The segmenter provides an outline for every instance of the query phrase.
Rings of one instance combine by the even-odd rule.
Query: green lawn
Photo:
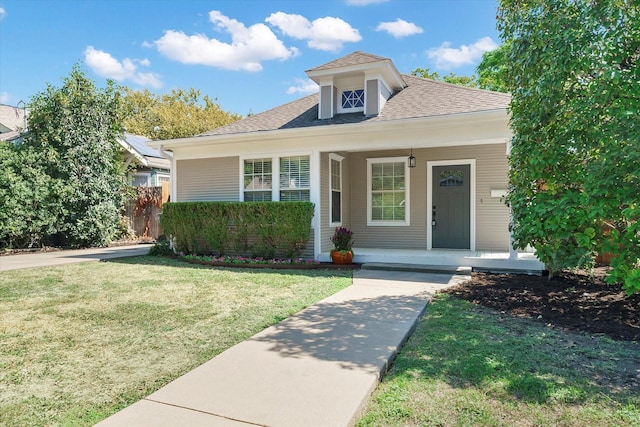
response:
[[[311,270],[245,270],[213,269],[161,258],[139,257],[109,262],[94,262],[63,266],[0,272],[0,426],[68,425],[90,425],[127,406],[235,344],[351,284],[351,272]]]
[[[401,352],[389,374],[378,388],[357,426],[640,426],[640,344],[559,331],[533,321],[515,318],[470,304],[446,295],[439,295],[428,308],[426,316]]]

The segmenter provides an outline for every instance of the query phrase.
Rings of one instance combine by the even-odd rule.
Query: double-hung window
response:
[[[310,160],[309,156],[297,156],[293,157],[280,157],[280,201],[310,201]]]
[[[272,201],[272,159],[268,159],[252,159],[244,160],[244,201]]]
[[[409,225],[409,171],[406,157],[390,158],[368,159],[368,225]]]
[[[330,154],[330,221],[330,225],[334,227],[342,225],[342,157],[335,154]]]
[[[283,157],[248,159],[243,159],[243,200],[248,202],[253,201],[310,201],[310,156],[294,156],[292,157]]]

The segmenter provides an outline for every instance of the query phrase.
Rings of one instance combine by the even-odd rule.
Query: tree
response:
[[[128,133],[142,135],[152,139],[172,139],[190,137],[231,123],[240,119],[241,115],[226,112],[212,99],[207,96],[201,97],[201,92],[192,88],[188,90],[174,89],[170,94],[160,95],[155,95],[147,90],[139,91],[127,90],[125,98],[126,114],[124,125]]]
[[[511,125],[514,134],[510,159],[510,188],[507,198],[513,213],[513,236],[518,247],[532,245],[551,271],[590,264],[595,253],[609,249],[614,255],[610,282],[621,282],[628,293],[640,291],[640,127],[640,5],[632,0],[573,1],[565,0],[501,0],[498,24],[503,39],[511,41],[505,52],[512,80]]]
[[[97,89],[93,81],[88,79],[78,66],[74,66],[69,76],[64,79],[62,87],[47,86],[46,90],[33,96],[30,104],[29,131],[26,135],[24,145],[47,155],[42,161],[42,172],[55,183],[61,183],[59,194],[61,202],[57,228],[59,243],[77,246],[103,246],[108,244],[117,230],[119,214],[125,195],[126,176],[117,140],[122,133],[122,113],[120,92],[113,82],[108,81],[105,89]]]
[[[442,76],[437,72],[431,72],[429,68],[419,68],[414,69],[411,73],[411,75],[417,76],[422,78],[435,80],[467,87],[477,87],[477,83],[475,75],[469,76],[459,76],[452,73]]]
[[[502,92],[507,93],[511,92],[511,84],[509,80],[510,72],[509,60],[506,56],[510,49],[510,43],[507,41],[494,50],[488,51],[483,54],[482,59],[476,70],[478,74],[478,78],[477,83],[479,88],[487,90]]]
[[[47,161],[49,152],[45,151],[39,151],[23,144],[15,146],[9,142],[0,142],[0,247],[21,248],[39,247],[48,236],[56,233],[58,229],[58,219],[62,211],[62,204],[60,196],[64,184],[59,180],[52,178],[45,173],[43,166]]]

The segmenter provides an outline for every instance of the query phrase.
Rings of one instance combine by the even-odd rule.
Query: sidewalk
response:
[[[148,254],[151,244],[137,244],[135,245],[73,250],[65,250],[14,255],[6,255],[0,257],[0,272],[4,271],[27,268],[58,265],[117,258],[144,255]]]
[[[201,426],[327,426],[334,427],[354,425],[380,379],[419,320],[435,291],[468,279],[467,275],[370,270],[355,271],[353,285],[242,342],[174,381],[149,396],[98,424],[102,427],[125,426],[174,426],[178,425]]]

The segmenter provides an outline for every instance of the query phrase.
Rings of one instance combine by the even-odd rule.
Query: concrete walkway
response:
[[[354,273],[353,285],[242,342],[174,381],[149,396],[98,424],[102,427],[125,426],[259,426],[323,426],[336,427],[353,425],[385,372],[421,317],[435,291],[469,279],[467,275],[455,273],[442,274],[400,271],[363,270]]]
[[[64,250],[48,252],[42,252],[14,255],[0,256],[0,272],[4,271],[28,268],[58,265],[117,258],[144,255],[148,254],[151,245],[147,244],[139,244],[127,246],[119,246],[104,248],[83,249],[75,250]]]

